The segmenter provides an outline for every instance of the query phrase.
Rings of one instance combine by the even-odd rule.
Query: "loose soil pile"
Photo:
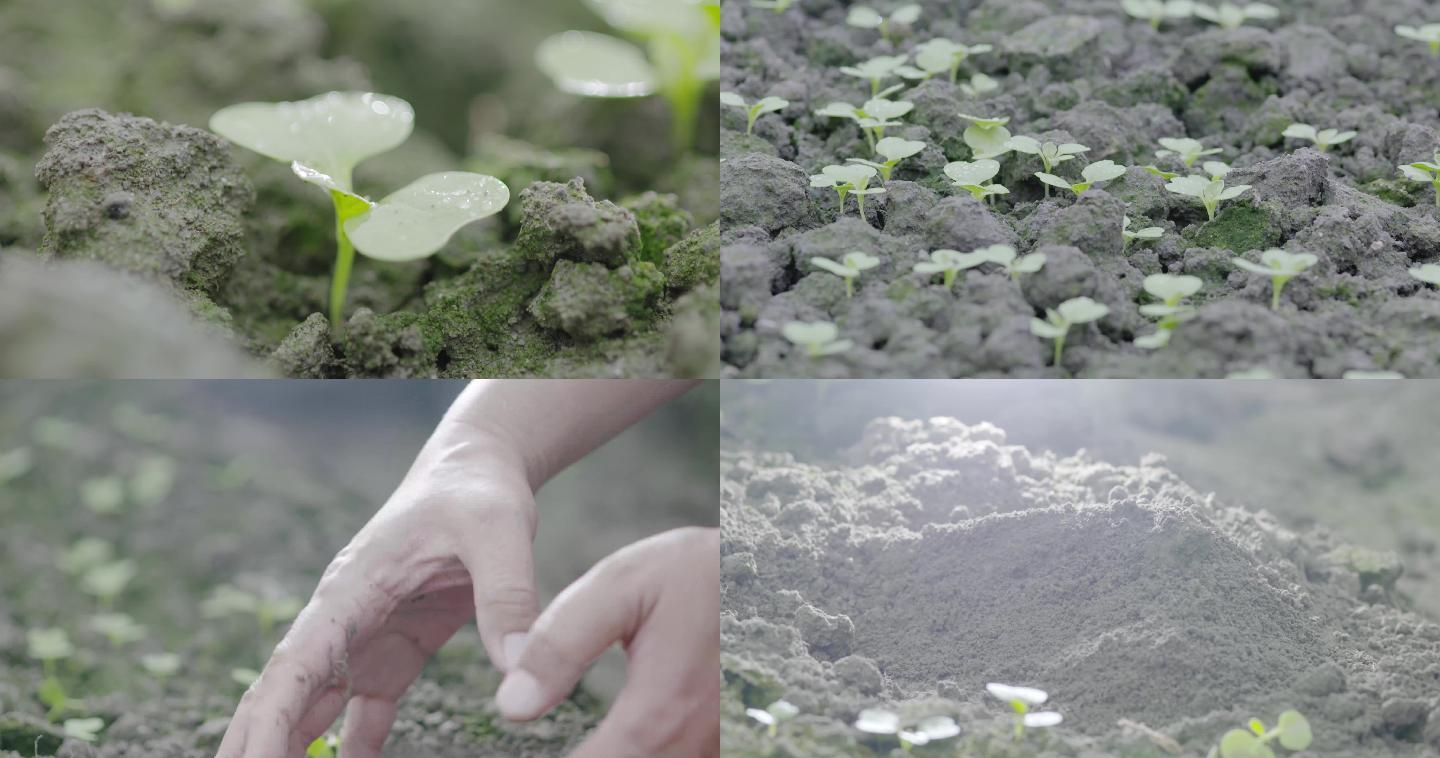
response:
[[[1398,179],[1397,165],[1431,159],[1438,146],[1435,100],[1440,74],[1423,44],[1398,39],[1392,27],[1426,19],[1433,5],[1415,0],[1389,3],[1276,1],[1280,18],[1227,31],[1197,20],[1167,21],[1159,31],[1125,15],[1113,0],[973,0],[923,3],[919,21],[891,31],[895,41],[845,24],[847,2],[800,0],[784,14],[731,2],[723,8],[723,87],[753,101],[768,94],[786,98],[791,106],[757,121],[754,136],[746,136],[744,115],[731,108],[722,121],[722,330],[726,371],[735,376],[1216,376],[1258,369],[1289,377],[1338,377],[1348,370],[1389,370],[1413,377],[1440,375],[1440,294],[1407,275],[1408,267],[1440,258],[1440,225],[1430,186]],[[838,70],[880,55],[906,55],[931,38],[994,46],[964,63],[961,84],[978,71],[996,79],[998,91],[972,97],[940,75],[890,95],[915,107],[885,134],[928,143],[923,152],[900,163],[883,195],[868,197],[863,221],[852,199],[839,219],[834,190],[811,188],[807,176],[848,159],[873,157],[853,121],[814,115],[832,101],[860,106],[869,96],[868,83]],[[1009,118],[1013,134],[1087,145],[1089,161],[1109,159],[1131,167],[1127,174],[1079,197],[1042,194],[1037,157],[1010,153],[997,180],[1012,191],[991,207],[954,189],[942,171],[947,161],[970,160],[961,114]],[[1149,164],[1184,172],[1155,154],[1160,137],[1200,139],[1234,169],[1225,182],[1253,186],[1210,221],[1198,202],[1166,191],[1162,180],[1136,167]],[[1157,272],[1201,277],[1197,317],[1179,327],[1167,348],[1146,351],[1132,342],[1155,328],[1139,311],[1144,277]],[[951,292],[912,267],[934,249],[974,250],[994,243],[1048,256],[1044,268],[1015,282],[999,271],[970,270]],[[1029,320],[1080,295],[1103,302],[1111,313],[1097,324],[1073,329],[1062,367],[1049,366],[1048,345],[1028,331]],[[1287,285],[1279,311],[1269,309],[1270,282],[1230,263],[1273,246],[1317,255],[1319,264]],[[854,348],[816,361],[789,345],[779,330],[791,321],[833,321]],[[1323,154],[1280,135],[1293,121],[1358,131],[1358,137]],[[861,274],[853,299],[840,279],[810,263],[817,256],[838,260],[851,249],[877,256],[881,264]],[[1127,214],[1137,227],[1160,226],[1163,239],[1124,246],[1120,229]],[[1076,181],[1085,159],[1059,165],[1059,174]]]
[[[1116,724],[1124,718],[1179,740],[1186,755],[1202,756],[1230,728],[1297,707],[1315,728],[1314,756],[1429,755],[1440,745],[1440,624],[1405,610],[1394,583],[1400,567],[1393,558],[1343,544],[1324,531],[1293,533],[1265,515],[1230,506],[1185,484],[1159,456],[1147,456],[1137,468],[1109,465],[1082,455],[1062,457],[1009,445],[999,428],[939,418],[926,422],[875,420],[844,464],[803,465],[784,453],[726,452],[722,465],[722,635],[727,694],[723,731],[727,752],[736,755],[870,755],[849,725],[862,708],[885,706],[912,720],[937,714],[955,717],[966,731],[958,741],[928,748],[938,755],[1164,756],[1150,737]],[[1066,718],[1064,725],[1017,746],[1010,738],[1011,717],[982,691],[992,681],[1041,687]],[[742,713],[784,696],[804,713],[771,739]]]

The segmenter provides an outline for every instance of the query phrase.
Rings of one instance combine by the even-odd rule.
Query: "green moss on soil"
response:
[[[717,221],[695,231],[664,251],[662,265],[668,291],[674,293],[689,291],[702,284],[719,284],[719,257],[720,237],[719,222]]]
[[[1225,208],[1219,212],[1214,220],[1202,225],[1196,233],[1193,241],[1197,246],[1227,249],[1239,254],[1247,251],[1267,249],[1279,243],[1280,235],[1271,223],[1269,214],[1261,208],[1243,204],[1236,204]]]
[[[679,207],[676,195],[648,192],[622,199],[620,205],[633,213],[642,239],[637,255],[638,259],[658,265],[664,265],[667,250],[684,238],[694,224],[691,214]]]

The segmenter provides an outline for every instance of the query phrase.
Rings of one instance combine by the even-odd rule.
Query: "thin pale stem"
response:
[[[1062,359],[1064,346],[1068,331],[1055,339],[1053,357],[1053,365],[1057,368],[1062,368]]]
[[[852,277],[845,277],[844,279],[846,287],[847,298],[853,297],[854,293],[854,283]]]
[[[1286,280],[1281,278],[1276,278],[1273,283],[1272,291],[1272,311],[1278,311],[1282,293]]]
[[[348,287],[348,283],[353,266],[355,251],[344,228],[345,212],[341,194],[332,191],[336,214],[336,227],[337,255],[332,276],[329,303],[330,324],[337,328],[343,321],[344,308]]]

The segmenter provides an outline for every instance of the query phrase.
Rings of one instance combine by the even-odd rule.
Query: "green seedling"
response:
[[[68,719],[63,722],[61,727],[66,736],[86,742],[93,742],[97,740],[100,732],[105,726],[104,720],[96,717],[89,718]]]
[[[996,80],[982,73],[977,73],[972,75],[969,81],[959,85],[962,92],[966,97],[976,98],[998,90],[1000,85]]]
[[[975,267],[991,261],[987,257],[974,253],[963,253],[948,249],[933,250],[929,255],[930,260],[916,263],[912,270],[916,273],[932,276],[938,274],[943,274],[943,285],[947,291],[951,290],[960,271]]]
[[[1432,263],[1410,268],[1408,272],[1411,277],[1425,283],[1433,285],[1440,286],[1440,265]]]
[[[1316,148],[1323,153],[1328,151],[1330,147],[1349,141],[1358,135],[1356,131],[1342,131],[1331,128],[1317,130],[1313,125],[1299,123],[1293,123],[1283,131],[1282,136],[1289,138],[1309,141],[1315,144]]]
[[[982,118],[961,113],[960,117],[971,122],[962,135],[965,142],[972,150],[972,160],[992,159],[1004,154],[1011,149],[1006,144],[1012,136],[1006,127],[1010,120],[1009,117]]]
[[[799,708],[782,699],[772,703],[765,709],[747,708],[746,713],[750,718],[766,726],[768,735],[773,738],[777,735],[780,725],[787,721],[792,719],[799,715]]]
[[[855,66],[845,66],[838,69],[843,73],[850,76],[866,80],[871,84],[871,98],[880,96],[881,86],[884,80],[899,76],[899,69],[906,64],[907,57],[903,55],[897,56],[879,56],[863,62]]]
[[[977,200],[993,199],[997,195],[1009,194],[1008,188],[990,181],[999,173],[1000,163],[992,159],[979,159],[974,161],[960,161],[948,163],[944,168],[944,172],[951,180],[953,185],[968,192]]]
[[[1041,142],[1033,137],[1023,136],[1015,136],[1006,141],[1006,148],[1021,153],[1037,156],[1041,161],[1044,172],[1053,172],[1055,166],[1073,159],[1089,150],[1086,146],[1076,143],[1067,143]],[[1049,196],[1050,184],[1045,183],[1045,197]]]
[[[1278,310],[1283,288],[1290,280],[1303,273],[1318,262],[1317,256],[1309,253],[1291,253],[1284,250],[1272,248],[1264,252],[1261,257],[1261,265],[1241,258],[1232,258],[1232,263],[1245,271],[1270,277],[1272,282],[1272,310]]]
[[[165,501],[173,490],[179,475],[179,466],[172,457],[161,455],[153,455],[142,459],[137,465],[128,483],[129,500],[142,507],[152,507]]]
[[[1398,169],[1405,178],[1412,181],[1431,184],[1434,190],[1437,207],[1440,207],[1440,151],[1436,151],[1432,162],[1418,162],[1399,166]]]
[[[1096,184],[1114,179],[1124,175],[1127,171],[1126,167],[1109,160],[1103,160],[1088,165],[1081,171],[1082,181],[1077,183],[1072,183],[1058,176],[1044,172],[1036,172],[1035,176],[1047,185],[1071,191],[1078,196]]]
[[[747,135],[752,134],[754,126],[758,118],[765,114],[782,110],[790,105],[789,101],[775,96],[767,96],[752,104],[747,103],[744,98],[734,92],[720,92],[720,101],[722,105],[740,108],[747,112]]]
[[[788,322],[782,329],[782,335],[790,342],[805,349],[807,355],[813,359],[845,352],[852,348],[854,344],[850,339],[838,339],[838,328],[831,322],[800,322]]]
[[[1168,19],[1182,19],[1192,17],[1194,10],[1194,3],[1189,0],[1122,0],[1122,7],[1125,12],[1132,17],[1143,20],[1148,21],[1153,28],[1159,29],[1164,21]]]
[[[1057,725],[1063,721],[1063,717],[1058,712],[1032,712],[1033,708],[1042,704],[1048,700],[1048,694],[1042,690],[1026,687],[1020,687],[996,683],[987,683],[986,690],[994,697],[1009,705],[1016,715],[1014,737],[1017,741],[1023,739],[1026,728],[1043,728]],[[1077,298],[1061,305],[1063,309],[1066,304],[1089,298]]]
[[[1231,169],[1229,165],[1221,161],[1206,161],[1202,163],[1202,170],[1212,181],[1222,179],[1230,173]]]
[[[138,573],[134,562],[126,558],[116,561],[99,565],[87,571],[81,578],[80,582],[82,590],[96,597],[101,609],[106,610],[113,608],[115,602]]]
[[[301,601],[293,596],[283,595],[272,597],[252,593],[228,584],[223,584],[214,588],[201,607],[202,615],[212,619],[235,615],[248,615],[255,619],[260,638],[267,638],[276,625],[293,619],[303,607]]]
[[[852,251],[844,255],[840,262],[836,262],[827,258],[814,257],[810,259],[811,264],[838,276],[844,280],[847,297],[853,297],[854,287],[854,280],[861,272],[875,267],[880,264],[880,258],[858,251]]]
[[[125,504],[126,494],[124,480],[117,476],[108,476],[82,481],[79,489],[80,501],[85,507],[98,515],[113,515],[119,513]]]
[[[1124,216],[1122,224],[1122,237],[1123,239],[1122,250],[1127,248],[1132,241],[1137,240],[1152,240],[1159,239],[1163,236],[1164,230],[1160,227],[1155,226],[1147,227],[1132,231],[1130,228],[1133,222],[1128,216]]]
[[[810,186],[816,188],[828,188],[836,190],[839,200],[839,216],[844,214],[846,196],[852,193],[858,194],[862,190],[867,190],[869,180],[879,173],[874,167],[862,164],[846,164],[824,166],[819,174],[810,176]],[[863,195],[860,195],[859,204],[863,215]]]
[[[40,700],[48,709],[47,718],[53,722],[75,702],[67,695],[58,675],[58,669],[60,662],[72,656],[75,651],[65,630],[60,628],[40,628],[27,631],[27,650],[29,657],[41,661],[44,677],[37,693]]]
[[[867,6],[855,6],[850,9],[846,19],[848,25],[865,29],[878,29],[880,33],[887,41],[894,42],[890,34],[893,25],[912,25],[921,17],[922,9],[919,4],[907,4],[899,7],[886,16]]]
[[[330,292],[329,313],[332,325],[341,324],[348,283],[356,250],[380,261],[418,260],[437,252],[461,226],[499,212],[509,201],[509,189],[495,177],[462,172],[440,172],[423,177],[376,203],[354,192],[352,170],[363,160],[396,147],[407,139],[413,127],[414,114],[410,105],[401,99],[373,93],[333,92],[303,101],[275,103],[245,103],[224,108],[211,117],[211,130],[235,143],[273,159],[288,163],[299,178],[330,193],[335,211],[337,252]]]
[[[772,10],[776,13],[783,13],[793,4],[794,0],[751,0],[752,7]]]
[[[869,100],[860,108],[841,102],[833,102],[815,112],[816,116],[846,118],[855,121],[862,131],[871,150],[875,150],[878,140],[884,138],[885,127],[900,125],[895,120],[909,113],[914,107],[911,101],[892,101],[885,97],[898,90],[898,86],[883,91]]]
[[[1354,369],[1343,372],[1341,378],[1344,380],[1394,380],[1407,378],[1402,374],[1397,372],[1385,371],[1353,370]]]
[[[1218,207],[1221,202],[1235,198],[1250,189],[1250,185],[1236,185],[1228,188],[1222,179],[1212,179],[1202,176],[1191,175],[1173,178],[1165,186],[1170,192],[1198,199],[1206,209],[1208,220],[1213,221]]]
[[[323,735],[314,740],[307,748],[305,754],[306,758],[335,758],[339,755],[340,741],[338,737],[331,735]]]
[[[6,452],[0,455],[0,486],[19,479],[31,471],[34,466],[34,456],[31,448],[22,446]]]
[[[122,613],[102,613],[91,617],[91,626],[98,633],[105,637],[112,647],[117,649],[142,640],[146,637],[147,631],[145,627],[139,624],[129,615]]]
[[[1183,163],[1186,168],[1191,168],[1197,160],[1209,155],[1219,154],[1223,151],[1219,148],[1211,149],[1206,149],[1200,141],[1188,138],[1160,138],[1158,141],[1164,149],[1158,150],[1154,153],[1158,158],[1176,157]]]
[[[885,137],[876,142],[875,151],[879,156],[885,158],[884,163],[854,158],[847,159],[847,161],[873,167],[879,172],[882,180],[888,182],[894,169],[902,160],[920,153],[926,146],[925,142],[892,137]]]
[[[944,39],[932,39],[915,47],[915,56],[917,67],[929,75],[948,72],[949,81],[953,84],[957,82],[960,68],[971,55],[987,53],[993,51],[993,46],[987,44],[967,45]]]
[[[1250,3],[1242,6],[1226,2],[1215,6],[1199,3],[1193,4],[1193,16],[1214,23],[1225,29],[1237,29],[1249,20],[1267,20],[1277,18],[1279,14],[1278,9],[1271,5],[1260,3]]]
[[[1420,26],[1400,25],[1396,26],[1394,30],[1397,35],[1403,38],[1427,43],[1432,56],[1440,58],[1440,24],[1425,24]]]
[[[641,46],[611,35],[569,30],[545,39],[535,50],[536,65],[560,90],[578,96],[600,98],[636,98],[658,94],[665,99],[671,111],[672,143],[678,148],[687,148],[694,139],[696,122],[709,83],[720,78],[720,0],[680,2],[673,0],[587,0],[587,4],[612,28],[636,40]]]
[[[181,659],[178,655],[169,653],[144,654],[140,658],[142,668],[157,679],[167,679],[178,673],[181,667]]]
[[[1053,340],[1053,365],[1059,368],[1062,364],[1063,348],[1069,331],[1072,326],[1098,321],[1108,315],[1109,311],[1108,307],[1095,301],[1088,297],[1078,297],[1062,302],[1056,309],[1047,309],[1047,319],[1032,318],[1030,324],[1031,333],[1041,338]]]
[[[78,577],[93,569],[110,561],[115,553],[111,544],[98,538],[88,537],[79,540],[56,558],[57,567],[67,574]]]
[[[1166,171],[1154,165],[1141,166],[1143,170],[1168,182],[1168,181],[1181,175],[1179,173]]]
[[[1194,316],[1195,308],[1182,301],[1198,292],[1204,284],[1199,277],[1184,275],[1153,274],[1146,277],[1143,283],[1144,290],[1160,302],[1140,305],[1140,312],[1145,316],[1158,319],[1156,333],[1135,339],[1136,346],[1147,349],[1158,349],[1166,346],[1178,325]]]
[[[1047,256],[1043,253],[1033,253],[1018,257],[1016,250],[1009,245],[997,244],[975,250],[972,255],[980,256],[984,261],[999,264],[1013,281],[1018,281],[1021,274],[1038,272],[1047,260]]]
[[[896,732],[903,750],[908,753],[913,746],[922,746],[958,736],[961,731],[960,727],[952,718],[944,716],[926,717],[920,721],[910,730],[902,729]]]
[[[1223,735],[1217,752],[1221,758],[1274,758],[1275,754],[1269,743],[1276,742],[1288,751],[1296,752],[1305,750],[1311,745],[1312,739],[1311,727],[1303,715],[1294,710],[1287,710],[1279,715],[1276,727],[1268,731],[1260,720],[1254,718],[1247,724],[1248,729],[1234,729]]]
[[[84,453],[94,440],[94,433],[87,427],[67,419],[56,417],[43,417],[33,422],[32,433],[36,443],[43,447],[69,453]]]

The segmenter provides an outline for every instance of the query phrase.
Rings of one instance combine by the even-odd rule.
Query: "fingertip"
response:
[[[502,644],[502,660],[496,662],[498,668],[505,672],[509,672],[519,661],[528,640],[528,634],[524,632],[510,632],[504,636]]]
[[[537,678],[525,670],[521,669],[512,672],[504,679],[496,694],[496,704],[503,716],[509,720],[524,721],[535,719],[545,712],[551,705],[550,698]]]

